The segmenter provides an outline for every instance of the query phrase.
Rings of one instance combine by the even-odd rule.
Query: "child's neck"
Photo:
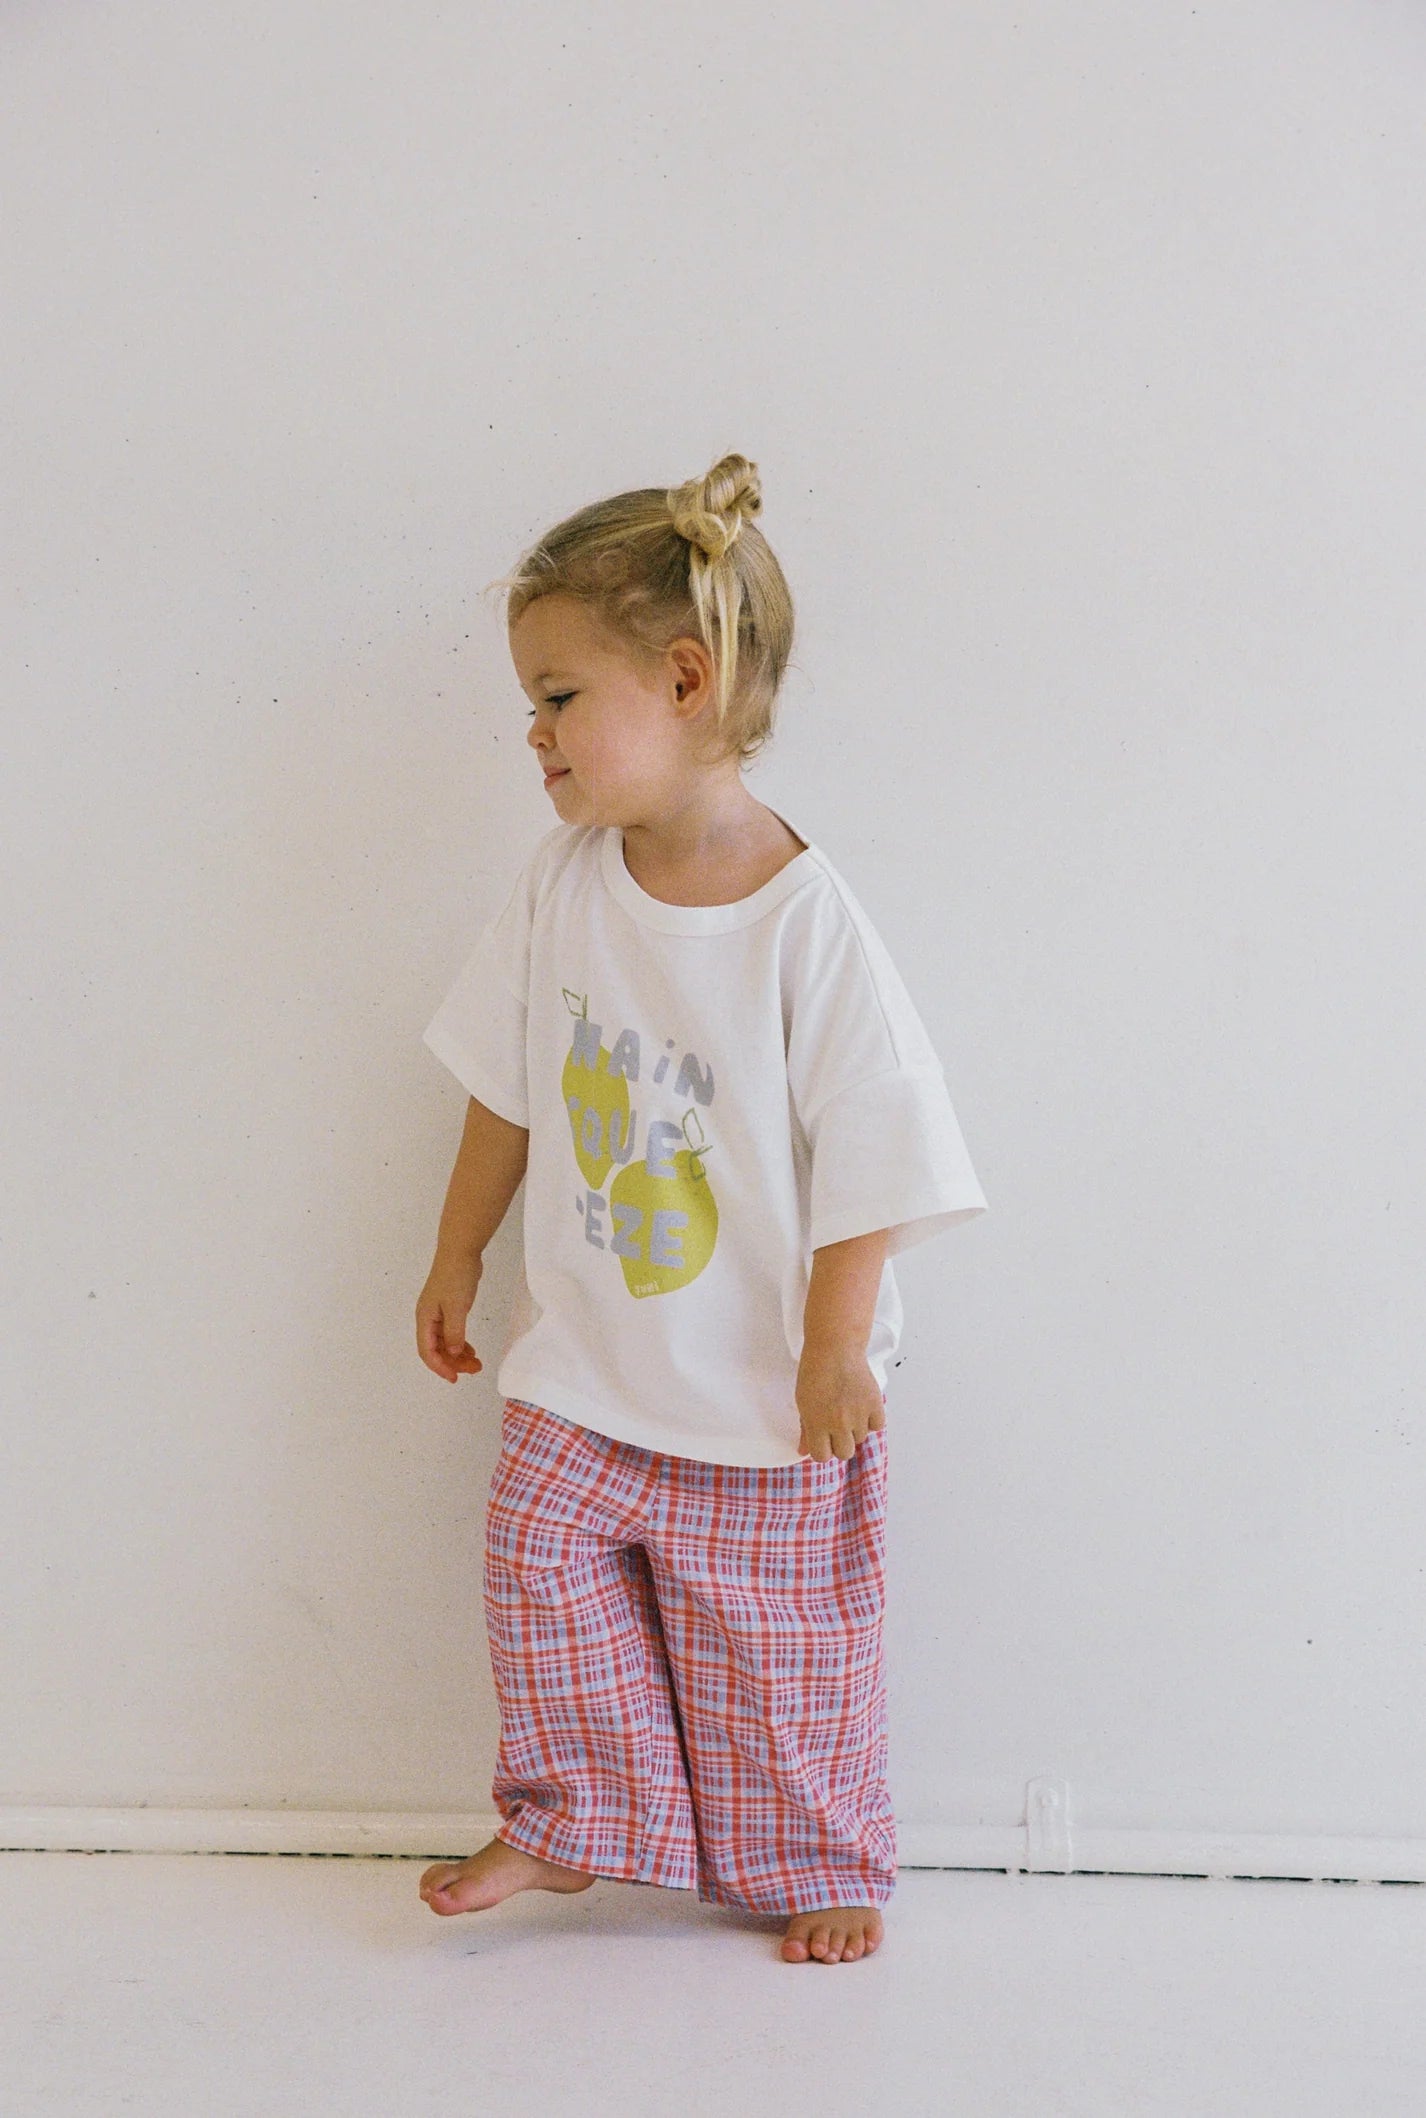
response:
[[[735,902],[753,894],[806,848],[803,840],[775,813],[748,795],[734,822],[700,832],[691,843],[687,834],[633,825],[622,827],[624,865],[640,889],[662,901],[691,907]]]

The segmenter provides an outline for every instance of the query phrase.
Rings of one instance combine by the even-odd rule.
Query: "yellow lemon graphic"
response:
[[[629,1151],[630,1106],[627,1079],[621,1074],[609,1075],[610,1050],[599,1044],[596,1064],[584,1064],[583,1053],[590,1048],[587,1036],[581,1043],[578,1032],[562,1070],[562,1095],[570,1122],[575,1156],[587,1184],[592,1190],[601,1191],[614,1158],[611,1148],[611,1118],[613,1122],[613,1143],[622,1159]]]
[[[690,1283],[707,1265],[715,1246],[719,1214],[703,1162],[693,1150],[683,1149],[674,1154],[672,1174],[650,1174],[645,1156],[623,1166],[609,1192],[610,1207],[629,1206],[638,1210],[639,1220],[630,1228],[628,1215],[623,1217],[624,1232],[639,1254],[621,1257],[627,1289],[637,1297],[662,1293]],[[667,1213],[676,1216],[669,1222],[656,1217]]]

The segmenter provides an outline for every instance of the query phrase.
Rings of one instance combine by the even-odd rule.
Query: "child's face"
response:
[[[565,594],[550,594],[529,603],[508,635],[519,682],[534,707],[528,740],[546,772],[563,767],[563,775],[543,781],[549,798],[561,821],[606,824],[638,823],[647,812],[676,804],[696,765],[695,742],[712,713],[712,661],[700,641],[679,639],[653,667],[642,668],[601,629],[587,605]]]

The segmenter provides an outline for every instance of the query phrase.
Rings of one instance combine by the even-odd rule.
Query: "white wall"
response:
[[[1426,22],[1411,5],[1290,0],[877,7],[382,7],[293,0],[229,10],[138,4],[9,11],[0,182],[9,205],[7,666],[0,774],[5,989],[0,1804],[484,1812],[496,1733],[480,1603],[481,1512],[499,1435],[493,1371],[519,1236],[519,1205],[501,1233],[470,1333],[488,1369],[450,1389],[418,1364],[412,1324],[465,1101],[419,1033],[548,811],[489,580],[550,520],[623,485],[681,481],[728,447],[755,457],[802,628],[776,744],[748,783],[828,850],[881,928],[939,1045],[992,1214],[900,1261],[908,1331],[890,1394],[892,1765],[904,1853],[1023,1818],[1027,1780],[1062,1778],[1081,1825],[1423,1841],[1423,1433],[1422,584]]]

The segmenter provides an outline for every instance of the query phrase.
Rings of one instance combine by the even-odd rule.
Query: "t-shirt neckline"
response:
[[[600,859],[603,878],[613,897],[642,925],[670,933],[705,934],[735,929],[755,922],[808,879],[818,857],[811,841],[775,809],[770,811],[805,841],[802,850],[753,894],[730,903],[705,906],[674,905],[653,897],[638,884],[625,865],[622,826],[603,826]]]

